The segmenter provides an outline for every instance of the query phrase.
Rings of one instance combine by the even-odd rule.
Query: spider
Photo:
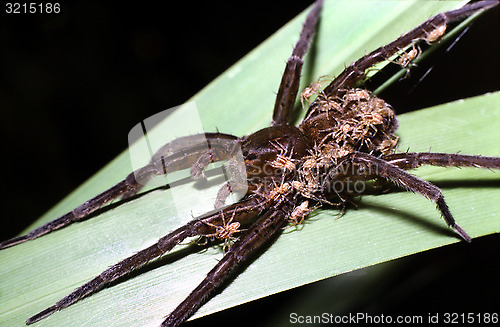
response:
[[[224,217],[231,217],[231,225],[236,223],[246,227],[244,231],[202,283],[165,319],[164,326],[174,326],[183,322],[224,283],[231,270],[278,235],[286,224],[302,220],[301,212],[306,212],[310,201],[318,205],[341,205],[354,195],[337,187],[352,182],[384,179],[426,197],[435,202],[445,221],[464,241],[470,241],[470,237],[454,220],[438,188],[406,172],[406,170],[427,164],[441,166],[500,168],[500,158],[438,153],[397,153],[395,149],[397,120],[390,106],[382,100],[365,90],[358,88],[358,83],[364,80],[367,72],[375,63],[387,60],[402,49],[421,41],[433,43],[440,37],[444,25],[498,4],[492,1],[480,2],[436,16],[389,44],[373,51],[349,66],[322,91],[307,109],[306,118],[296,127],[290,124],[293,109],[298,91],[302,60],[312,40],[322,1],[318,1],[306,19],[299,39],[287,64],[276,100],[271,126],[243,138],[217,132],[203,134],[211,146],[208,152],[195,152],[195,146],[180,149],[170,143],[153,157],[151,163],[126,177],[123,181],[60,218],[27,234],[1,243],[0,247],[5,248],[35,238],[84,218],[107,203],[119,197],[130,197],[139,191],[143,182],[152,176],[164,173],[165,164],[180,169],[195,167],[193,175],[200,174],[208,162],[230,159],[237,148],[241,148],[245,159],[247,179],[249,187],[247,195],[238,203],[224,208],[218,212],[200,217],[161,238],[157,243],[118,263],[53,306],[30,318],[26,323],[32,323],[70,305],[108,283],[168,251],[188,237],[200,235],[217,235],[226,224]],[[185,138],[196,143],[200,135]],[[224,202],[223,191],[217,201]]]
[[[221,212],[221,216],[222,224],[220,225],[215,225],[209,222],[203,222],[213,228],[214,228],[215,232],[207,235],[203,235],[203,237],[211,239],[217,238],[218,239],[223,240],[223,252],[226,253],[226,250],[230,245],[232,241],[236,240],[236,237],[233,236],[233,234],[238,233],[244,231],[239,229],[241,224],[238,222],[233,222],[233,217],[232,217],[226,221],[226,220]]]

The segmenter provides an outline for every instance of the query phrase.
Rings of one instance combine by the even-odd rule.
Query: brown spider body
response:
[[[326,172],[330,171],[355,151],[359,151],[381,155],[386,155],[392,153],[397,143],[397,137],[394,133],[397,127],[397,119],[391,107],[386,102],[363,89],[351,89],[343,92],[342,96],[330,101],[325,100],[324,96],[320,94],[315,102],[316,106],[310,115],[297,127],[289,125],[275,126],[265,128],[247,137],[243,142],[241,147],[245,161],[247,177],[251,192],[261,191],[263,178],[269,183],[282,179],[287,172],[293,172],[288,177],[296,190],[304,197],[315,199],[335,197],[341,195],[336,192],[332,194],[324,194],[329,188],[325,184]],[[344,174],[341,178],[367,179],[371,176],[354,176]],[[288,157],[283,155],[283,148],[290,153]],[[278,142],[280,147],[272,146]]]
[[[407,170],[425,165],[500,169],[500,158],[446,153],[399,153],[395,151],[398,138],[395,134],[398,123],[391,106],[381,99],[358,86],[366,77],[366,71],[379,62],[389,61],[403,49],[413,47],[398,64],[405,67],[419,55],[417,42],[437,43],[446,30],[446,25],[497,5],[498,1],[480,1],[455,10],[436,15],[394,41],[367,54],[347,67],[321,91],[316,83],[306,93],[307,99],[315,93],[317,97],[309,107],[303,121],[296,127],[291,124],[292,114],[298,91],[303,60],[313,38],[323,1],[318,0],[306,19],[299,38],[286,65],[275,103],[271,126],[244,137],[218,133],[206,133],[184,137],[166,144],[151,159],[150,163],[127,176],[124,180],[63,216],[24,235],[0,243],[1,249],[31,240],[85,218],[91,213],[118,197],[127,198],[137,193],[145,182],[155,175],[164,175],[175,170],[190,169],[192,177],[201,178],[206,167],[212,162],[226,160],[225,168],[231,179],[221,187],[215,202],[216,211],[198,217],[161,238],[154,244],[115,264],[52,306],[28,319],[27,324],[33,323],[84,298],[109,283],[171,250],[188,237],[201,236],[218,238],[224,242],[224,256],[181,304],[167,316],[162,326],[177,326],[187,319],[224,284],[233,269],[277,236],[286,224],[299,225],[309,213],[322,205],[343,203],[347,197],[361,194],[363,190],[356,188],[357,183],[377,179],[381,179],[423,196],[434,202],[446,223],[465,241],[470,241],[470,237],[455,221],[438,187],[407,172]],[[237,203],[222,207],[229,193],[245,189],[244,197]],[[238,165],[235,158],[241,149],[244,167]],[[238,239],[233,235],[240,232]]]
[[[278,162],[283,162],[283,150],[273,145],[277,143],[284,149],[288,149],[289,154],[287,160],[297,160],[302,158],[308,154],[308,150],[311,146],[310,140],[295,126],[288,125],[286,126],[272,126],[261,130],[247,137],[242,143],[241,147],[245,162],[247,178],[249,182],[249,186],[253,191],[255,186],[260,184],[262,179],[271,180],[279,179],[286,167],[280,167],[275,164]]]

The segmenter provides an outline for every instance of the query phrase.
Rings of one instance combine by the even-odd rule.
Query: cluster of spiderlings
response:
[[[397,137],[393,134],[397,126],[397,121],[391,106],[381,99],[362,89],[350,89],[344,91],[342,95],[331,98],[320,94],[317,99],[315,111],[317,115],[312,118],[312,125],[319,128],[321,139],[316,139],[317,145],[325,145],[329,152],[333,150],[337,158],[344,156],[355,151],[372,152],[387,154],[393,150],[397,142]],[[326,120],[319,124],[323,126],[318,126],[318,120]]]
[[[342,90],[335,96],[329,97],[320,92],[313,105],[314,109],[300,127],[305,134],[311,137],[315,145],[309,156],[305,157],[298,169],[298,174],[292,184],[293,188],[305,197],[325,202],[321,195],[329,185],[325,180],[327,175],[332,176],[331,171],[347,156],[357,151],[381,155],[391,154],[396,146],[398,138],[394,133],[397,127],[397,120],[391,106],[365,89],[355,89]]]

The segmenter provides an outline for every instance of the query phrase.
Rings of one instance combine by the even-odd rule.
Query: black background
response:
[[[88,1],[74,1],[62,4],[62,12],[57,15],[6,15],[3,7],[0,21],[1,63],[0,106],[2,110],[3,167],[2,225],[1,239],[6,239],[18,233],[106,164],[127,147],[127,134],[136,123],[164,109],[181,104],[309,5],[309,1],[257,1],[228,4],[215,2],[163,4],[143,3],[104,3]],[[471,245],[459,244],[402,259],[405,267],[390,287],[395,289],[416,277],[423,267],[440,266],[435,278],[410,294],[397,304],[384,298],[385,290],[372,300],[388,304],[376,310],[385,314],[396,312],[434,312],[440,309],[459,308],[458,312],[475,311],[491,311],[500,291],[498,258],[499,236],[495,235],[475,240]],[[448,53],[442,49],[412,72],[411,77],[395,85],[382,95],[399,113],[499,89],[500,46],[497,33],[491,32],[500,28],[499,9],[482,16]],[[213,315],[207,323],[225,320],[231,323],[254,323],[271,313],[276,305],[285,305],[291,297],[307,293],[306,286],[239,308]],[[432,65],[434,70],[421,82],[416,83],[421,75]],[[463,284],[466,290],[456,291],[457,284]],[[363,311],[366,307],[361,304],[352,310]]]

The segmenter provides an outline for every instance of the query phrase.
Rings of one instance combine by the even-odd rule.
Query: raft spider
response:
[[[371,177],[381,177],[394,181],[391,174],[395,171],[399,173],[397,181],[416,192],[435,200],[447,223],[465,240],[469,240],[467,233],[454,222],[439,191],[429,184],[421,182],[398,170],[394,170],[394,166],[404,169],[413,168],[421,164],[456,165],[460,166],[469,165],[493,168],[498,168],[498,158],[474,156],[434,154],[397,154],[393,152],[396,140],[393,134],[396,126],[396,120],[387,104],[369,93],[354,89],[354,83],[363,78],[365,69],[357,76],[361,66],[357,66],[338,76],[324,91],[325,96],[318,99],[309,109],[308,119],[304,121],[297,130],[287,125],[297,92],[292,84],[290,89],[285,88],[283,82],[283,92],[279,93],[276,104],[273,125],[266,132],[279,131],[279,137],[284,139],[281,143],[293,151],[292,160],[299,161],[306,158],[313,162],[313,169],[299,166],[290,176],[286,175],[292,181],[300,181],[309,187],[307,192],[303,192],[299,189],[294,189],[277,200],[269,196],[276,188],[255,187],[244,202],[246,211],[229,206],[226,212],[243,221],[253,214],[253,210],[266,211],[259,226],[273,234],[281,229],[274,224],[281,226],[286,223],[293,212],[306,198],[321,202],[332,202],[330,196],[337,197],[339,192],[328,193],[329,187],[341,177],[346,178],[353,176],[337,174],[337,167],[353,167],[376,168],[374,175],[355,175],[364,179]],[[219,145],[220,155],[226,155],[232,145],[239,142],[247,151],[245,157],[250,166],[259,166],[254,162],[262,156],[262,165],[277,160],[279,153],[269,146],[272,143],[258,132],[250,136],[239,138],[220,133],[207,133],[207,137]],[[298,46],[296,56],[292,55],[288,68],[284,76],[290,77],[294,73],[292,67],[297,67],[307,48]],[[335,116],[338,112],[351,110],[360,106],[369,111],[360,111],[361,116]],[[256,176],[270,182],[267,186],[279,184],[283,173],[278,176]],[[126,188],[117,188],[119,196],[132,190],[134,181],[130,178],[125,181]],[[387,60],[389,56],[385,48],[359,64],[367,63],[377,55],[383,60]],[[235,245],[228,251],[228,260],[234,260],[236,251],[241,248]],[[255,235],[257,225],[251,225],[248,232],[244,233],[241,237]],[[217,214],[203,220],[212,223],[221,219]],[[91,205],[99,207],[105,202],[94,201]],[[11,243],[2,243],[5,247],[22,240],[18,239]],[[335,121],[335,125],[324,123],[329,119]],[[422,35],[410,41],[427,38]],[[317,147],[311,146],[309,136]],[[27,238],[34,238],[39,235],[35,233]],[[88,212],[83,207],[76,211]],[[433,23],[432,28],[443,25]],[[256,235],[254,243],[260,245]],[[292,77],[292,81],[297,81],[299,77]],[[211,232],[198,230],[202,234]],[[427,36],[432,30],[423,33]],[[337,120],[341,120],[341,124],[337,125]],[[263,159],[268,154],[272,157]],[[310,15],[312,21],[315,15]],[[325,168],[329,170],[318,171]]]

